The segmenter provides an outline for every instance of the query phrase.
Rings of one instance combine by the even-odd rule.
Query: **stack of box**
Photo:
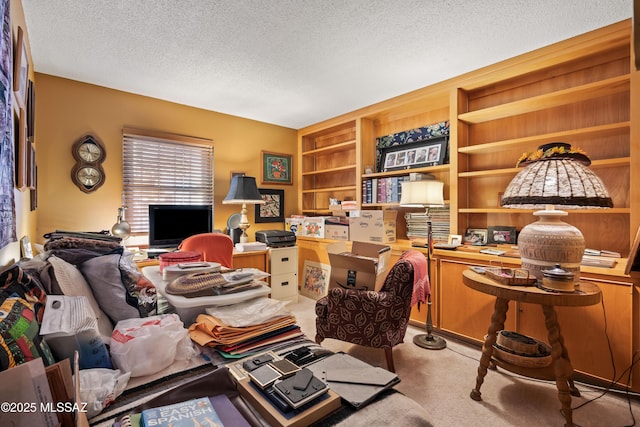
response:
[[[397,211],[393,210],[358,210],[350,212],[349,221],[349,236],[351,241],[359,241],[381,243],[392,243],[396,241],[396,223]]]

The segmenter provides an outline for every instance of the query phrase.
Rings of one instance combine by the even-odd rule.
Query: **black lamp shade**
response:
[[[264,202],[261,195],[258,190],[255,177],[241,176],[236,175],[232,179],[229,191],[222,203],[225,204],[240,204],[244,203],[259,204],[265,203]]]

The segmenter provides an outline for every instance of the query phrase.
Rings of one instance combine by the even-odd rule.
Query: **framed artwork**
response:
[[[455,245],[462,245],[462,236],[460,235],[449,235],[448,238],[448,244]]]
[[[328,291],[330,275],[330,265],[323,264],[316,262],[305,260],[302,285],[300,293],[305,296],[316,300],[326,295]]]
[[[468,228],[465,233],[463,237],[463,244],[469,244],[478,246],[487,245],[488,231],[487,229]]]
[[[284,190],[270,189],[258,189],[265,203],[261,205],[256,203],[255,208],[255,223],[284,222]]]
[[[262,151],[261,174],[263,184],[267,183],[274,184],[292,184],[292,155]]]
[[[625,269],[625,274],[635,276],[640,272],[640,227],[638,227],[630,252]]]
[[[516,227],[498,226],[489,226],[488,229],[488,237],[487,244],[511,244],[515,245],[517,242],[516,231]]]
[[[35,125],[35,93],[34,82],[28,79],[27,94],[27,99],[26,112],[27,116],[26,120],[27,130],[27,139],[34,141]]]
[[[230,174],[230,180],[232,180],[234,176],[244,176],[247,174],[243,171],[231,171]]]
[[[27,85],[29,65],[25,39],[23,29],[19,25],[18,29],[16,46],[14,54],[14,63],[13,88],[18,105],[22,108],[26,108]]]
[[[26,136],[27,131],[26,126],[26,115],[24,109],[20,108],[20,117],[16,120],[15,141],[15,187],[21,191],[26,190],[29,186],[29,177],[28,166],[30,153],[29,152],[29,142]]]
[[[448,141],[448,137],[440,137],[412,143],[387,147],[382,152],[382,171],[386,172],[389,171],[439,165],[444,164],[447,159]]]

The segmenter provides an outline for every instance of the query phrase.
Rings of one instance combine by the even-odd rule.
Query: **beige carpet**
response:
[[[435,426],[563,426],[564,418],[561,413],[555,383],[535,380],[518,376],[503,370],[489,371],[481,388],[482,402],[475,402],[468,396],[474,386],[480,355],[480,350],[447,337],[447,349],[437,351],[423,349],[413,344],[413,336],[424,333],[421,329],[410,326],[404,343],[394,348],[394,359],[397,373],[402,380],[396,389],[418,402],[431,416],[430,422]],[[625,395],[609,393],[600,398],[601,390],[576,382],[582,397],[572,397],[573,419],[575,425],[611,427],[635,425],[634,416],[640,421],[640,400],[633,398],[629,404]],[[383,351],[358,346],[327,338],[322,345],[334,351],[343,351],[376,366],[386,367]],[[315,339],[315,327],[314,300],[301,296],[298,303],[289,305],[308,338]]]

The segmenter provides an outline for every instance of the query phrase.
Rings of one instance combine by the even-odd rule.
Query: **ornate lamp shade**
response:
[[[501,203],[503,207],[527,209],[543,209],[533,214],[539,217],[538,221],[523,227],[517,239],[523,267],[541,279],[544,271],[553,269],[558,263],[566,270],[574,273],[575,280],[579,280],[579,271],[585,247],[584,237],[579,229],[562,221],[561,218],[568,215],[565,211],[555,209],[555,205],[569,209],[611,208],[613,204],[606,188],[600,178],[588,168],[591,162],[581,150],[573,149],[569,144],[557,142],[541,146],[537,152],[526,154],[517,162],[526,164],[525,168],[516,175],[505,190]]]
[[[225,204],[242,204],[240,224],[237,226],[242,230],[242,234],[240,237],[240,242],[244,243],[248,242],[248,236],[246,231],[250,226],[247,215],[247,211],[246,204],[263,204],[265,203],[257,187],[256,181],[255,177],[241,176],[236,175],[232,179],[229,191],[222,203]]]

